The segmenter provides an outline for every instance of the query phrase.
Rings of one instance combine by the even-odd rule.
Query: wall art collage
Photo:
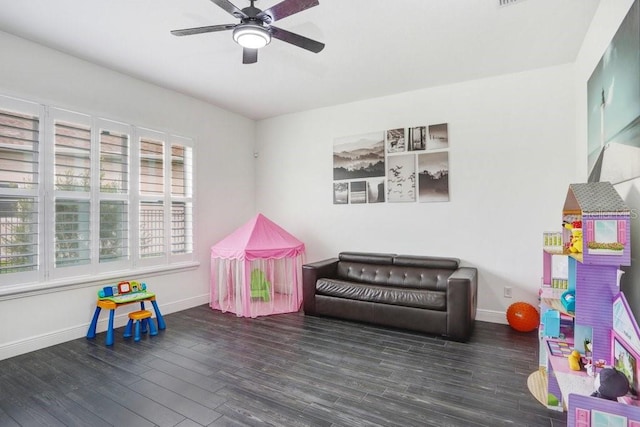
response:
[[[333,204],[339,204],[426,202],[442,202],[449,201],[449,150],[448,123],[393,129],[345,137],[335,138],[333,148]]]

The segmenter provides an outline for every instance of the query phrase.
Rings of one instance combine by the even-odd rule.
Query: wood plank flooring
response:
[[[79,339],[9,359],[0,362],[0,426],[260,426],[264,425],[283,426],[566,426],[566,415],[546,409],[530,395],[526,384],[527,376],[537,368],[537,341],[535,332],[528,334],[517,333],[505,325],[477,322],[471,342],[462,344],[427,335],[296,313],[250,319],[239,318],[201,306],[165,316],[168,328],[155,337],[146,336],[138,343],[122,339],[122,328],[116,331],[116,344],[111,348],[104,346],[104,332],[94,340]]]

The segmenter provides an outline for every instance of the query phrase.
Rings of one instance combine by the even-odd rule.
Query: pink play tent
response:
[[[240,317],[254,317],[273,314],[296,312],[300,309],[302,301],[302,281],[301,272],[305,254],[304,244],[279,226],[261,214],[258,215],[222,240],[211,247],[211,281],[210,306],[214,309],[234,313]]]

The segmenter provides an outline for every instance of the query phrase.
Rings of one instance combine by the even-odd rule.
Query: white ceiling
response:
[[[258,64],[242,65],[242,48],[233,42],[230,31],[179,37],[170,34],[169,30],[209,25],[237,23],[236,19],[208,0],[0,0],[0,30],[22,37],[121,72],[198,98],[253,119],[261,119],[294,112],[446,84],[573,62],[600,0],[522,0],[505,7],[498,7],[498,0],[320,0],[320,5],[278,21],[274,25],[325,43],[325,49],[318,55],[277,40],[259,51]],[[254,5],[262,10],[272,6],[279,0],[260,0]],[[248,6],[248,0],[231,0],[239,9]]]

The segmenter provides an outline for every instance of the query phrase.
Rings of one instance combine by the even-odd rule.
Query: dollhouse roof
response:
[[[563,211],[566,213],[576,213],[580,212],[584,214],[602,213],[614,213],[622,215],[629,215],[630,211],[628,207],[610,182],[592,182],[588,183],[570,184]]]
[[[218,258],[233,258],[245,260],[294,257],[303,252],[305,248],[302,242],[262,214],[259,214],[216,244],[211,249],[211,256]]]

